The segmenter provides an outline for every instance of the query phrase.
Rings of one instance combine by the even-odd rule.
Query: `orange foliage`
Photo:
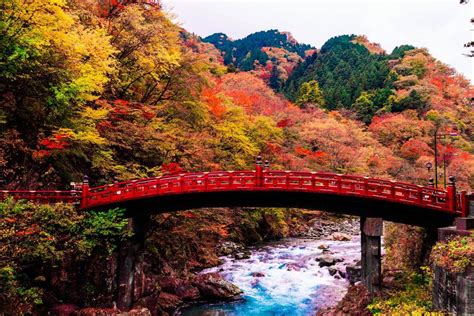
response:
[[[243,107],[249,115],[262,115],[274,117],[279,119],[289,115],[293,112],[297,111],[297,107],[279,96],[270,88],[266,84],[263,80],[249,73],[240,72],[242,73],[232,73],[224,76],[218,86],[219,91],[230,97],[235,104]]]
[[[215,88],[204,88],[201,95],[202,99],[206,102],[211,113],[218,118],[222,118],[222,117],[226,111],[226,109],[221,99],[217,94],[218,94],[218,90],[214,87]]]
[[[162,174],[169,174],[169,175],[182,173],[184,170],[180,167],[178,163],[171,163],[167,164],[163,164],[161,167],[161,171],[164,173]]]
[[[400,154],[402,158],[415,160],[417,159],[421,156],[431,156],[433,155],[433,151],[425,142],[418,139],[411,139],[404,143],[400,149]]]

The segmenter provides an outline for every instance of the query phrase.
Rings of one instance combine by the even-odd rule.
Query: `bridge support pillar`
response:
[[[361,227],[361,256],[362,278],[362,282],[370,293],[374,293],[381,284],[381,238],[383,230],[383,222],[382,218],[373,218],[361,217],[360,223]]]
[[[138,258],[144,249],[145,236],[148,225],[148,216],[132,217],[128,219],[128,229],[133,232],[133,236],[121,244],[119,250],[118,275],[117,284],[118,282],[117,303],[117,307],[122,311],[129,311],[133,304],[134,282],[135,266],[136,266]]]

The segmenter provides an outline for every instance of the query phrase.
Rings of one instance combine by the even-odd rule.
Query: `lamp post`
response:
[[[426,168],[428,172],[429,175],[430,173],[430,171],[433,166],[434,165],[430,162],[427,162],[425,165]],[[432,182],[434,181],[433,178],[430,178],[429,181],[430,186],[434,186],[431,184],[433,184]]]
[[[425,166],[427,169],[429,173],[432,167],[433,166],[431,162],[427,162]]]

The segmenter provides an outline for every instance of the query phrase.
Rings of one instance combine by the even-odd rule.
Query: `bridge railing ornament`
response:
[[[467,213],[467,204],[466,192],[456,193],[454,177],[450,183],[447,191],[405,183],[359,176],[336,174],[324,172],[307,172],[270,170],[267,161],[264,166],[260,156],[256,162],[256,169],[249,171],[220,171],[196,173],[186,173],[114,183],[110,185],[95,187],[89,187],[88,176],[83,177],[82,191],[0,191],[0,198],[10,195],[17,199],[24,199],[33,200],[43,203],[65,202],[70,203],[80,203],[80,209],[88,209],[140,199],[170,195],[213,192],[248,191],[277,191],[302,192],[339,195],[346,196],[355,196],[366,199],[374,199],[412,205],[461,215]]]

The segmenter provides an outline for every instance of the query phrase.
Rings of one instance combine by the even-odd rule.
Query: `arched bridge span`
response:
[[[468,200],[465,192],[457,193],[453,182],[446,191],[405,183],[357,176],[318,172],[303,172],[266,170],[259,164],[254,171],[223,171],[179,174],[147,179],[134,180],[90,188],[86,180],[81,191],[0,191],[0,195],[11,195],[15,197],[43,202],[77,202],[81,210],[104,209],[114,207],[127,207],[127,216],[134,217],[142,213],[175,211],[208,207],[285,207],[315,209],[362,216],[383,218],[385,220],[421,226],[441,226],[451,224],[456,217],[466,216],[468,209]]]

